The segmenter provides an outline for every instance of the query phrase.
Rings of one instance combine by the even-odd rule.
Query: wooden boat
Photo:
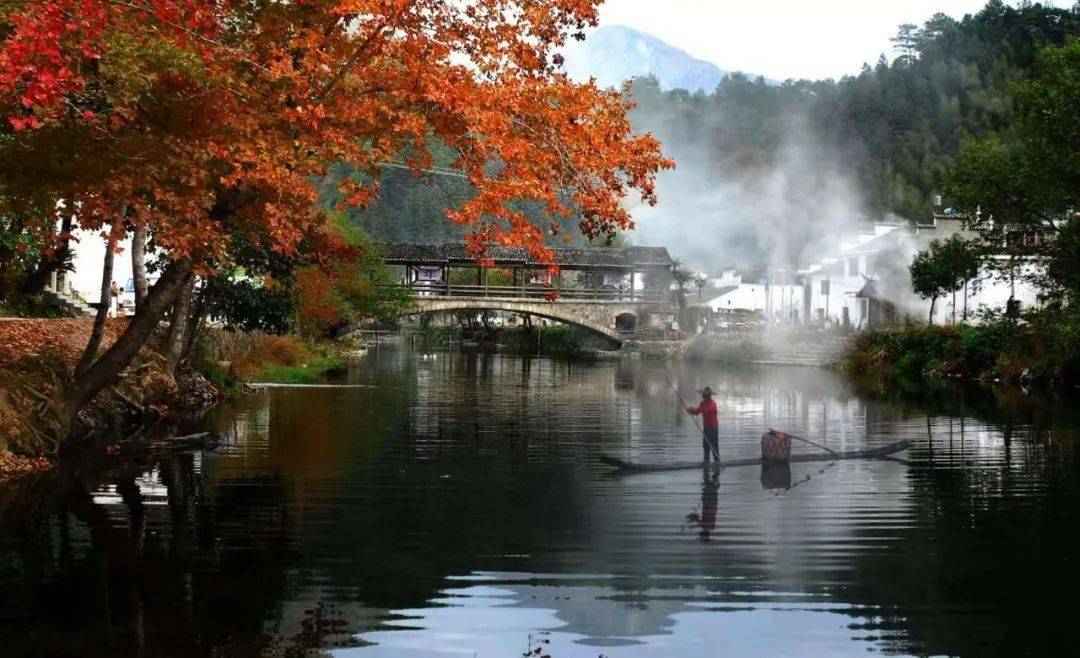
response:
[[[827,453],[795,454],[790,456],[788,463],[832,461],[839,459],[875,459],[884,458],[910,448],[911,442],[904,440],[876,448],[841,452],[835,455]],[[702,461],[690,462],[654,463],[652,464],[631,462],[607,455],[600,455],[602,462],[622,473],[638,473],[699,469],[704,466]],[[777,463],[759,458],[727,460],[722,462],[723,468]]]

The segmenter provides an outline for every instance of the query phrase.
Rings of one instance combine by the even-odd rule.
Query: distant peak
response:
[[[713,63],[699,59],[651,34],[623,25],[607,25],[589,34],[584,42],[576,42],[567,47],[565,54],[567,74],[580,81],[594,76],[602,87],[616,87],[629,79],[650,75],[656,77],[663,89],[685,89],[691,91],[713,92],[726,73]]]

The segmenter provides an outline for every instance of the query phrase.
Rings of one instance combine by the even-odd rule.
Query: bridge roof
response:
[[[630,270],[646,268],[670,268],[672,261],[665,247],[632,246],[617,248],[553,248],[556,263],[562,268],[572,270]],[[382,244],[384,261],[389,264],[404,265],[474,265],[476,259],[468,254],[467,245],[463,242],[425,244],[411,243],[392,243]],[[524,248],[511,248],[494,246],[489,249],[487,256],[493,260],[496,266],[523,267],[547,267],[529,256]]]

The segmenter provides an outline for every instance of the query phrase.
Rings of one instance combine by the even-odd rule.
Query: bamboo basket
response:
[[[761,438],[761,453],[762,459],[768,462],[776,462],[785,463],[789,460],[791,453],[791,438],[789,434],[772,430],[764,433]]]

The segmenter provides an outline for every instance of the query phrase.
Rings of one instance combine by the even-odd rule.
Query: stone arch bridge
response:
[[[395,243],[381,246],[384,262],[399,269],[402,275],[399,285],[411,293],[414,305],[405,315],[458,311],[503,311],[536,316],[586,328],[619,343],[628,331],[661,324],[670,311],[669,292],[672,262],[664,247],[584,248],[553,248],[557,273],[552,276],[548,264],[535,261],[522,249],[492,247],[482,265],[468,252],[464,243],[416,244]]]
[[[412,314],[420,314],[459,311],[502,311],[535,316],[582,327],[621,343],[626,331],[634,329],[641,319],[644,310],[642,305],[630,302],[607,301],[525,300],[488,298],[450,297],[420,297],[414,300]]]

